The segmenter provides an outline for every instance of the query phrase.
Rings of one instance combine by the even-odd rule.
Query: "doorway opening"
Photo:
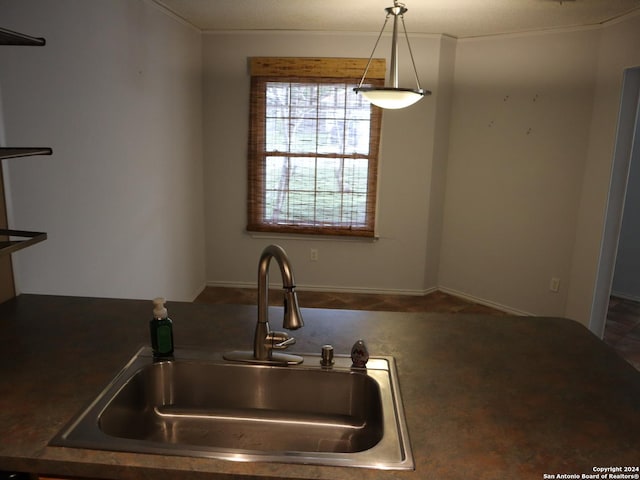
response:
[[[640,301],[640,239],[640,66],[625,70],[624,75],[609,193],[599,264],[589,329],[609,343],[630,342],[637,352],[630,352],[640,363],[640,308],[634,303]],[[634,333],[638,338],[624,338]]]

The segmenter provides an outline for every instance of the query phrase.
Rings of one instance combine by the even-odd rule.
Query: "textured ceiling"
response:
[[[407,30],[413,33],[445,34],[460,38],[592,25],[596,25],[625,15],[635,10],[640,10],[640,0],[405,0],[408,11],[405,15]],[[379,32],[385,16],[384,8],[391,5],[394,0],[154,0],[154,1],[203,31],[230,30],[292,30],[327,31]]]

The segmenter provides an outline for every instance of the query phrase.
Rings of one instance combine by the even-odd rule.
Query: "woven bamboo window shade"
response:
[[[293,58],[255,57],[249,59],[251,79],[248,178],[248,231],[263,232],[302,233],[330,235],[374,236],[381,110],[354,93],[368,59],[336,58]],[[373,59],[365,82],[371,85],[384,85],[385,59]]]

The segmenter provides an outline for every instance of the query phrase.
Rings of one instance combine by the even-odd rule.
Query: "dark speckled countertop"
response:
[[[59,429],[94,398],[140,346],[147,343],[151,301],[24,295],[0,305],[2,360],[0,366],[0,469],[63,476],[123,479],[185,480],[246,478],[345,479],[541,479],[546,475],[592,475],[595,467],[640,466],[640,374],[577,322],[555,318],[509,317],[303,309],[306,327],[294,333],[298,341],[291,351],[319,353],[322,344],[332,343],[337,353],[347,353],[355,339],[364,337],[372,355],[393,355],[396,360],[416,467],[415,471],[391,471],[267,463],[243,463],[198,458],[120,453],[46,446]],[[252,306],[212,305],[168,302],[177,345],[206,347],[219,351],[250,348],[257,310]],[[273,308],[271,318],[272,328],[281,328],[279,316]]]

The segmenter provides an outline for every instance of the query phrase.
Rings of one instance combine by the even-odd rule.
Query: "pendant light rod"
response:
[[[358,88],[362,87],[364,81],[368,72],[374,55],[377,47],[385,28],[388,21],[388,15],[385,19],[383,26],[378,36],[373,49],[367,63],[363,74],[358,86]]]
[[[418,89],[421,89],[420,83],[414,58],[409,40],[408,34],[406,28],[406,26],[404,22],[404,18],[403,16],[401,17],[406,40],[409,53],[413,68],[414,75],[415,79]]]
[[[394,0],[394,6],[386,8],[388,18],[389,15],[393,15],[393,27],[392,36],[391,57],[390,76],[389,83],[392,88],[398,88],[398,76],[399,72],[398,65],[398,57],[399,49],[397,40],[398,32],[398,16],[402,15],[407,11],[406,7],[400,5]]]

